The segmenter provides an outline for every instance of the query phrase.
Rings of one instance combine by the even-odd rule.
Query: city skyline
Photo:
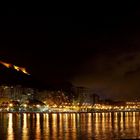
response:
[[[121,10],[120,12],[113,11],[113,13],[103,12],[97,14],[93,14],[92,17],[82,16],[77,17],[71,16],[21,16],[13,15],[2,17],[3,21],[3,32],[1,32],[0,56],[2,61],[14,64],[22,67],[26,67],[30,74],[47,85],[49,83],[60,83],[64,81],[68,81],[77,86],[85,86],[100,91],[101,94],[109,98],[120,99],[140,98],[139,82],[140,76],[139,70],[140,66],[139,57],[140,59],[139,38],[139,11],[125,11]],[[10,21],[10,26],[7,25]]]
[[[47,7],[46,9],[35,7],[33,9],[23,8],[16,8],[0,9],[1,14],[0,19],[1,30],[0,33],[0,139],[5,140],[48,139],[53,140],[60,140],[65,139],[70,140],[89,139],[104,139],[108,140],[119,139],[139,139],[140,137],[140,57],[140,11],[135,8],[135,11],[125,3],[125,7],[121,4],[119,8],[116,3],[113,5],[109,4],[109,8],[105,5],[99,7],[94,4],[92,6],[92,11],[87,10],[83,7],[79,6],[83,11],[78,10],[78,14],[64,16],[60,14],[50,16]]]

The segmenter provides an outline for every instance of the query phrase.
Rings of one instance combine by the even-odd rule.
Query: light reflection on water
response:
[[[18,140],[42,139],[63,140],[61,139],[67,140],[88,139],[100,139],[98,140],[105,139],[109,140],[116,139],[125,139],[140,138],[140,112],[116,112],[112,113],[60,113],[54,114],[56,113],[45,114],[33,113],[29,114],[25,113],[19,113],[21,114],[16,113],[12,114],[13,113],[0,113],[0,139],[5,140],[13,140],[17,139]]]
[[[14,134],[13,129],[13,115],[11,114],[9,114],[9,119],[7,131],[7,140],[14,139],[14,135],[13,132]]]

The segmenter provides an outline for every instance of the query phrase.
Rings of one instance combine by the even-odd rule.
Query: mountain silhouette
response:
[[[14,65],[10,64],[13,66],[7,67],[4,65],[0,63],[0,85],[7,85],[11,86],[16,85],[22,85],[23,87],[27,87],[39,89],[44,90],[44,89],[49,90],[63,90],[68,92],[69,91],[70,93],[70,90],[73,86],[70,82],[66,81],[49,81],[46,83],[43,82],[39,80],[30,74],[27,74],[20,70],[16,70],[14,67]]]
[[[10,67],[9,68],[0,63],[0,85],[4,85],[2,84],[9,85],[20,85],[28,87],[34,87],[38,85],[40,85],[38,81],[36,80],[30,75],[24,73],[20,70],[18,71],[13,67],[12,66]]]

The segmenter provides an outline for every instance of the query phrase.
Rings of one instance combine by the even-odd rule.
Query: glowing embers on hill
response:
[[[12,67],[12,64],[6,63],[2,61],[0,61],[1,64],[8,68]]]
[[[13,68],[17,71],[20,71],[24,73],[25,74],[30,75],[26,70],[26,68],[17,66],[12,64],[1,61],[0,60],[0,64],[1,64],[8,68]]]

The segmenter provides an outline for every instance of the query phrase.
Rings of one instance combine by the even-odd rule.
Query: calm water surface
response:
[[[117,139],[129,139],[140,138],[140,112],[119,112],[117,113],[64,113],[52,114],[40,114],[38,113],[34,114],[20,113],[22,114],[14,113],[16,114],[8,113],[0,113],[0,140],[41,140],[39,139],[46,140],[75,140],[79,139],[83,140],[104,139],[108,140]]]

